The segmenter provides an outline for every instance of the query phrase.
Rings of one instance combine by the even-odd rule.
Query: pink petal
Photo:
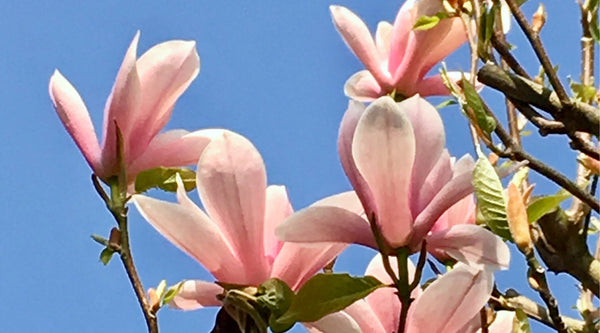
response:
[[[93,170],[96,175],[104,179],[104,175],[100,159],[100,148],[94,127],[85,104],[76,90],[66,78],[56,69],[50,79],[49,88],[49,92],[52,102],[59,117],[68,133],[69,133],[84,156],[87,162]]]
[[[214,137],[220,136],[223,130],[219,129],[208,129],[191,132],[184,130],[173,130],[162,133],[154,137],[142,155],[134,161],[128,169],[128,176],[133,177],[138,173],[142,171],[158,167],[177,167],[189,165],[196,165],[200,156],[204,149]]]
[[[220,306],[222,303],[215,297],[218,295],[223,293],[223,288],[214,283],[197,280],[184,281],[180,291],[169,304],[172,308],[183,310],[194,310],[209,306]]]
[[[159,200],[141,195],[134,195],[132,199],[141,215],[161,234],[180,249],[197,260],[219,280],[232,283],[245,283],[246,279],[243,270],[239,269],[242,264],[236,257],[222,232],[186,195],[180,180],[178,178],[178,204]]]
[[[345,95],[357,101],[366,102],[372,101],[385,94],[385,93],[370,72],[366,70],[362,70],[351,76],[346,82],[344,86],[344,91]]]
[[[474,166],[474,162],[471,156],[466,155],[454,164],[454,176],[435,196],[427,206],[417,217],[414,224],[414,240],[421,240],[431,229],[436,220],[449,208],[457,202],[473,191],[472,178],[472,173]]]
[[[386,96],[380,98],[367,107],[357,126],[352,145],[352,152],[357,168],[370,188],[377,207],[377,222],[380,226],[383,234],[392,247],[397,247],[406,245],[412,233],[412,218],[408,198],[411,176],[415,155],[415,139],[412,126],[408,117],[391,98]]]
[[[328,264],[346,248],[347,244],[329,244],[325,243],[315,244],[298,244],[287,242],[286,241],[275,259],[270,277],[276,277],[286,282],[293,290],[297,290],[311,277]]]
[[[428,250],[434,253],[438,252],[444,254],[469,265],[481,269],[487,267],[492,270],[507,269],[510,261],[510,253],[508,247],[500,238],[489,231],[477,225],[469,224],[460,224],[447,229],[432,233],[426,238]]]
[[[398,12],[393,25],[393,29],[390,38],[390,49],[388,67],[389,72],[393,74],[403,61],[409,37],[412,32],[412,28],[416,22],[415,11],[416,11],[415,0],[407,0],[401,7]]]
[[[137,62],[142,98],[139,113],[136,117],[137,121],[132,130],[132,134],[139,143],[131,153],[135,157],[142,153],[144,147],[165,125],[171,116],[171,112],[177,100],[183,93],[199,73],[200,62],[196,49],[196,42],[176,40],[161,43],[153,47],[143,54]]]
[[[515,312],[511,311],[497,311],[495,319],[492,323],[488,328],[489,333],[503,333],[512,332],[513,326],[513,321],[515,316]]]
[[[288,217],[293,213],[293,209],[290,203],[285,186],[276,186],[272,185],[267,187],[266,192],[266,207],[264,227],[264,252],[271,265],[284,244],[275,236],[275,229],[284,219]]]
[[[394,317],[383,318],[384,322],[381,321],[382,318],[377,316],[374,309],[371,304],[370,304],[364,300],[358,300],[343,311],[348,314],[355,320],[360,327],[362,332],[369,333],[380,333],[395,332],[395,330],[389,330],[385,327],[390,326],[386,322],[392,321]],[[396,303],[398,303],[398,298],[393,293],[392,288],[384,288],[374,291],[391,291],[392,295],[396,297]],[[385,304],[389,308],[395,308],[393,304]],[[383,304],[378,304],[378,306],[383,306]],[[334,332],[340,332],[339,330]],[[395,328],[397,329],[397,324]]]
[[[440,230],[444,230],[449,228],[452,226],[462,224],[475,224],[476,220],[476,207],[473,195],[469,195],[459,201],[455,204],[442,215],[434,225],[431,230],[433,232]],[[444,220],[440,221],[444,216],[445,216]]]
[[[414,192],[411,193],[411,199],[412,209],[414,216],[417,215],[428,206],[431,201],[452,178],[453,176],[452,163],[452,159],[446,149],[444,149],[436,162],[434,168],[430,171],[421,187],[416,187]]]
[[[248,279],[245,283],[256,284],[261,283],[268,278],[268,264],[264,255],[264,230],[266,183],[266,174],[264,164],[260,155],[250,141],[238,134],[224,130],[222,135],[213,139],[203,152],[198,163],[197,178],[197,185],[201,200],[208,213],[235,248],[238,257],[247,271]]]
[[[378,24],[375,36],[375,40],[376,46],[379,52],[381,59],[388,59],[390,52],[390,41],[391,35],[393,31],[393,25],[386,21],[382,21],[378,23]]]
[[[424,96],[442,96],[449,95],[450,92],[443,82],[441,75],[432,75],[434,76],[427,77],[417,82],[416,92]],[[461,81],[463,76],[468,80],[470,75],[465,73],[454,71],[447,71],[448,79],[458,85]],[[481,91],[483,89],[484,85],[476,81],[475,85],[476,91]]]
[[[358,325],[355,320],[343,311],[341,311],[336,313],[330,314],[313,323],[303,323],[308,332],[313,333],[331,333],[336,332],[359,333],[367,333],[362,331]]]
[[[132,136],[132,130],[140,120],[138,112],[142,97],[141,92],[141,88],[136,66],[136,53],[139,36],[139,32],[137,32],[126,53],[118,73],[110,95],[105,106],[103,133],[102,154],[102,161],[105,172],[109,175],[114,175],[118,173],[118,169],[116,151],[116,132],[115,121],[118,126],[123,137],[125,161],[128,165],[131,161],[131,154],[133,147],[139,144],[138,138]],[[146,149],[145,145],[141,148]],[[140,146],[134,149],[140,149]]]
[[[365,66],[365,68],[371,72],[373,76],[386,91],[391,87],[390,75],[385,71],[384,63],[380,57],[375,44],[366,24],[355,14],[346,8],[341,6],[333,5],[330,9],[334,24],[344,40],[349,47]]]
[[[366,300],[369,305],[383,327],[385,332],[393,332],[397,330],[401,306],[394,288],[380,288],[367,296]],[[377,254],[369,263],[365,273],[365,275],[375,276],[380,281],[386,284],[392,284],[392,280],[388,273],[384,270],[381,254]],[[408,260],[408,267],[409,277],[412,282],[415,272],[415,267],[412,261]],[[398,271],[397,259],[394,257],[388,257],[393,271],[397,275]],[[415,298],[420,294],[420,288],[418,288],[410,295]]]
[[[493,287],[493,274],[486,270],[480,271],[463,264],[457,264],[453,269],[439,278],[427,287],[421,296],[416,299],[409,311],[406,333],[427,333],[431,332],[460,333],[459,329],[472,319],[487,302]]]
[[[295,213],[278,226],[276,230],[277,237],[286,242],[307,243],[329,243],[333,242],[350,244],[354,243],[376,248],[376,245],[372,236],[369,224],[366,220],[356,214],[342,208],[329,206],[311,206]]]
[[[364,215],[364,209],[355,191],[347,191],[334,195],[324,198],[312,204],[311,206],[330,206],[342,208],[358,215]]]
[[[445,143],[445,134],[443,122],[438,112],[430,103],[416,95],[397,104],[409,117],[413,128],[415,139],[415,156],[411,184],[411,203],[418,201],[412,199],[413,195],[419,193],[428,175],[438,161],[444,149]],[[410,205],[414,215],[416,205]]]
[[[363,104],[350,99],[348,107],[344,115],[340,126],[338,140],[338,149],[342,166],[350,182],[354,188],[356,193],[363,205],[365,211],[371,213],[375,211],[374,203],[371,192],[363,177],[359,173],[352,155],[352,148],[353,140],[357,124],[365,109]]]

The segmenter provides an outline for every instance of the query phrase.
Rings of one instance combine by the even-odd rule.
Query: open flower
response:
[[[257,286],[273,276],[282,280],[295,290],[342,251],[343,245],[324,244],[320,246],[304,247],[298,244],[280,242],[274,235],[275,227],[293,212],[284,186],[266,186],[266,172],[262,159],[255,147],[245,138],[233,132],[225,131],[206,146],[198,162],[197,173],[197,188],[206,213],[188,198],[180,182],[177,193],[178,203],[171,203],[140,195],[133,195],[135,205],[147,221],[175,245],[202,264],[219,281],[228,283]],[[215,284],[206,281],[185,281],[181,291],[171,303],[175,308],[192,309],[209,305],[220,305],[215,296],[224,290]]]
[[[369,101],[392,92],[408,97],[417,93],[423,96],[436,95],[448,95],[449,91],[443,83],[440,75],[425,77],[432,67],[464,43],[468,39],[462,21],[458,18],[449,18],[441,20],[435,27],[427,30],[414,30],[413,28],[418,19],[423,16],[432,16],[444,10],[440,0],[408,0],[401,6],[393,25],[382,20],[378,25],[374,40],[365,23],[354,13],[342,6],[331,6],[330,8],[334,24],[346,43],[365,66],[367,70],[359,71],[347,80],[344,90],[347,96],[362,101]],[[459,80],[462,74],[456,72],[449,72],[449,78]]]
[[[411,297],[415,298],[408,311],[405,333],[428,333],[432,332],[455,333],[473,333],[480,332],[479,315],[479,310],[487,303],[493,287],[493,276],[492,271],[485,269],[479,270],[464,264],[458,264],[450,271],[439,277],[422,292],[419,287],[412,292]],[[382,288],[375,291],[362,300],[357,301],[342,311],[324,317],[319,321],[307,325],[310,333],[331,333],[336,332],[359,333],[382,333],[395,332],[398,327],[401,305],[393,288]],[[501,311],[497,315],[496,319],[488,328],[490,333],[511,333],[513,312]],[[381,257],[379,253],[370,263],[365,274],[373,276],[385,283],[391,283],[391,280],[383,268]],[[395,262],[395,257],[389,259]]]
[[[471,174],[475,163],[468,154],[454,163],[445,148],[445,137],[442,121],[434,107],[420,97],[416,96],[399,103],[394,102],[390,97],[381,97],[367,107],[360,103],[351,101],[341,124],[338,145],[342,165],[355,191],[333,196],[294,214],[285,220],[275,231],[282,240],[296,242],[335,242],[361,244],[378,250],[377,243],[371,231],[369,220],[377,224],[387,245],[392,249],[407,246],[413,251],[419,250],[423,240],[427,239],[427,249],[444,259],[448,256],[474,266],[508,267],[509,251],[505,244],[489,231],[472,224],[450,226],[458,221],[449,222],[448,218],[456,210],[461,214],[468,214],[471,207],[468,202],[453,206],[472,191]],[[439,222],[437,230],[431,230]]]
[[[213,130],[201,131],[190,133],[184,130],[173,130],[158,134],[169,119],[175,103],[199,72],[199,60],[194,41],[167,41],[151,48],[138,59],[136,55],[139,36],[138,31],[126,53],[104,111],[103,140],[100,145],[87,109],[82,99],[76,90],[64,76],[56,70],[50,79],[49,92],[56,111],[67,130],[81,151],[96,176],[105,181],[119,173],[117,150],[117,126],[121,133],[123,140],[123,155],[129,182],[133,180],[138,172],[160,166],[168,167],[195,164],[203,148],[217,132]]]

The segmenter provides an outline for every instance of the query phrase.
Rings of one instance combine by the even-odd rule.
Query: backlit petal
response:
[[[169,304],[172,308],[183,310],[193,310],[209,306],[220,306],[222,303],[215,297],[223,292],[223,288],[214,283],[197,280],[187,280],[189,281],[184,281],[180,291]]]

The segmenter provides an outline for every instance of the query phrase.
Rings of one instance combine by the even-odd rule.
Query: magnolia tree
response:
[[[530,332],[528,320],[536,320],[559,332],[596,332],[600,314],[593,301],[599,294],[600,269],[598,246],[593,254],[588,248],[587,236],[595,231],[599,202],[595,195],[599,166],[598,136],[600,129],[599,95],[593,81],[594,50],[598,41],[598,0],[579,1],[582,37],[580,55],[582,64],[579,82],[571,82],[569,91],[559,79],[538,35],[546,20],[543,6],[529,19],[522,13],[519,0],[473,1],[407,0],[400,8],[393,23],[381,21],[373,35],[359,16],[343,6],[330,6],[333,25],[365,68],[349,77],[343,88],[349,100],[338,130],[338,158],[354,191],[334,194],[294,213],[284,186],[267,184],[265,166],[257,149],[243,135],[224,129],[162,131],[178,99],[199,73],[199,59],[194,41],[166,41],[137,56],[138,32],[127,50],[105,108],[102,141],[98,140],[85,104],[74,87],[56,70],[50,79],[49,94],[59,117],[91,167],[93,185],[118,225],[106,237],[92,236],[103,247],[100,257],[105,265],[116,253],[121,260],[143,313],[149,332],[158,332],[158,311],[164,306],[187,310],[211,306],[220,307],[212,332],[284,332],[299,322],[310,332]],[[128,209],[133,206],[162,235],[210,271],[215,281],[186,280],[170,286],[164,281],[154,288],[145,289],[134,265],[128,231]],[[565,135],[576,154],[577,177],[572,180],[530,154],[520,145],[525,123],[530,123],[543,135]],[[445,128],[438,111],[426,98],[433,95],[451,96],[445,104],[458,104],[470,124],[474,154],[453,158],[445,147]],[[531,300],[515,290],[502,291],[495,287],[494,272],[509,267],[510,255],[507,243],[514,243],[528,269],[525,278],[540,298]],[[570,274],[579,287],[578,318],[563,316],[546,278],[547,272]],[[335,259],[350,244],[359,244],[379,251],[366,268],[364,276],[351,276],[335,269]],[[542,71],[533,75],[525,71],[513,54],[505,36],[512,19],[527,38]],[[469,43],[471,68],[468,72],[450,71],[438,63],[464,43]],[[501,110],[491,108],[478,92],[486,85],[505,97],[508,122],[498,121]],[[531,169],[562,188],[558,193],[537,193],[527,177]],[[177,201],[163,201],[147,195],[152,187],[173,193]],[[202,208],[187,195],[196,189]],[[427,265],[435,274],[427,280],[422,273]]]

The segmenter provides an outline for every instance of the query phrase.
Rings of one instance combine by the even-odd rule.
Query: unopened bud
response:
[[[159,306],[160,304],[160,298],[158,294],[154,288],[149,288],[147,292],[148,296],[149,302],[150,303],[152,308],[155,308]]]
[[[584,154],[580,154],[579,158],[578,156],[578,161],[584,166],[588,169],[589,169],[591,173],[595,175],[599,175],[600,173],[600,161],[589,156]]]
[[[532,20],[532,30],[537,34],[540,32],[546,21],[547,17],[547,13],[543,4],[541,3],[540,3],[537,10],[536,11],[533,15]]]
[[[527,256],[531,254],[533,250],[533,247],[529,229],[529,225],[527,213],[522,196],[516,184],[512,182],[508,184],[507,195],[507,218],[511,235],[519,250]]]
[[[115,227],[113,227],[110,232],[108,243],[108,247],[112,249],[112,250],[119,251],[121,247],[121,233],[119,229]]]

